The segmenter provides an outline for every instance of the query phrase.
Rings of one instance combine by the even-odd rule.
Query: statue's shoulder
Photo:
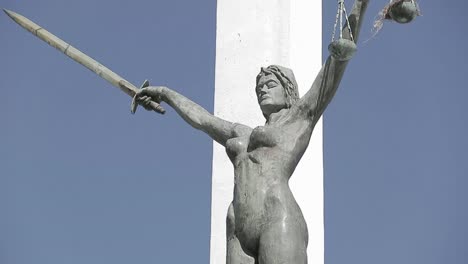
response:
[[[250,127],[246,125],[238,123],[234,123],[233,130],[233,135],[234,137],[238,137],[247,136],[251,134],[253,129]]]

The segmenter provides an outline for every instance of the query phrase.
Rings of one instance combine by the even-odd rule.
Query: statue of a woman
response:
[[[330,49],[331,53],[315,80],[311,88],[303,97],[299,98],[297,85],[292,71],[284,67],[273,65],[262,69],[257,77],[255,90],[260,107],[266,120],[265,125],[252,128],[242,124],[232,123],[214,116],[197,104],[167,87],[152,86],[141,89],[136,96],[137,102],[148,109],[151,101],[164,102],[174,108],[181,117],[193,127],[206,133],[224,147],[234,167],[235,176],[234,197],[228,210],[227,221],[227,264],[255,263],[264,264],[284,263],[293,264],[307,264],[307,255],[306,251],[308,240],[307,226],[301,211],[288,185],[289,180],[308,145],[315,125],[336,91],[346,66],[349,50],[335,43]],[[349,18],[350,27],[356,42],[362,18],[369,0],[356,0]],[[348,31],[344,30],[343,39],[351,39]]]

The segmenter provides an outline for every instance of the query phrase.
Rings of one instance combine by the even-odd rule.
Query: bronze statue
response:
[[[338,40],[331,43],[329,47],[330,54],[308,92],[304,96],[299,97],[297,84],[292,70],[278,65],[272,65],[261,69],[256,79],[255,90],[260,108],[266,120],[265,125],[254,128],[224,120],[213,115],[194,102],[167,87],[159,86],[150,86],[145,82],[142,89],[137,88],[104,66],[58,38],[28,19],[11,11],[4,10],[10,17],[26,29],[116,86],[134,98],[132,112],[136,110],[138,103],[148,110],[164,113],[164,109],[158,103],[164,102],[171,106],[191,126],[204,132],[224,147],[234,167],[235,176],[234,197],[227,214],[227,264],[255,263],[265,264],[288,263],[307,263],[308,231],[303,215],[289,187],[288,182],[307,147],[315,125],[336,92],[348,62],[354,53],[363,16],[370,0],[355,0],[352,11]],[[339,0],[340,7],[344,8],[343,0]],[[407,0],[393,0],[403,2]]]
[[[139,90],[135,96],[136,102],[150,110],[152,101],[168,103],[191,126],[204,132],[226,148],[226,152],[234,166],[235,175],[234,198],[228,210],[227,221],[227,264],[254,263],[266,264],[279,263],[307,263],[307,251],[308,235],[307,228],[303,215],[288,185],[289,180],[309,143],[315,124],[336,92],[350,56],[353,51],[345,42],[335,42],[330,45],[330,55],[313,83],[311,89],[299,99],[297,86],[293,72],[287,68],[275,65],[263,68],[257,76],[255,90],[260,108],[266,120],[265,125],[252,128],[242,124],[232,123],[214,116],[197,104],[167,87],[151,86]],[[356,0],[348,20],[353,34],[343,31],[343,39],[356,41],[368,0]]]

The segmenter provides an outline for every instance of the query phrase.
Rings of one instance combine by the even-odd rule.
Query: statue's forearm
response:
[[[343,76],[345,70],[348,63],[348,60],[341,61],[334,58],[330,55],[321,69],[308,93],[302,98],[300,103],[307,104],[315,123],[319,118],[335,94]],[[348,19],[353,36],[354,41],[357,42],[358,39],[363,17],[368,5],[369,0],[356,0],[353,5],[353,7]],[[343,38],[350,40],[351,39],[347,25],[344,25]]]
[[[321,113],[323,113],[324,109],[328,104],[334,96],[342,78],[349,61],[340,61],[335,59],[330,55],[327,60],[331,60],[327,63],[329,63],[327,73],[325,73],[329,76],[322,76],[322,78],[326,78],[328,79],[326,83],[330,85],[330,87],[326,87],[325,91],[324,100]],[[362,24],[363,18],[369,2],[369,0],[356,0],[353,5],[352,11],[348,18],[354,41],[356,44],[357,42]],[[349,30],[343,30],[343,38],[350,40]]]
[[[348,19],[353,36],[355,42],[357,42],[359,35],[362,23],[362,19],[367,8],[369,1],[370,0],[356,0],[353,5],[352,10],[348,18]],[[343,30],[343,38],[350,39],[349,32],[348,30]],[[346,24],[345,27],[346,29]]]
[[[161,97],[162,101],[166,102],[168,104],[187,122],[195,128],[200,129],[205,120],[211,114],[202,107],[197,104],[184,96],[168,88],[164,88]]]
[[[161,99],[168,104],[188,123],[193,127],[206,133],[220,144],[225,145],[225,142],[232,136],[232,130],[234,125],[230,122],[226,121],[214,116],[205,109],[199,105],[182,95],[170,89],[165,87],[162,92]]]

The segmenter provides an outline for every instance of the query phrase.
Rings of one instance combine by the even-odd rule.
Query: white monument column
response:
[[[257,103],[255,92],[255,79],[261,68],[273,64],[277,64],[293,69],[301,96],[309,89],[322,64],[321,52],[322,0],[217,0],[217,26],[215,96],[214,114],[229,121],[241,123],[254,127],[265,124],[265,120]],[[306,219],[309,233],[308,256],[308,263],[320,264],[324,262],[323,187],[322,143],[322,124],[320,120],[316,126],[309,146],[290,181],[290,185]],[[213,153],[210,264],[226,264],[226,218],[227,210],[233,196],[234,175],[233,166],[226,155],[224,147],[214,142]]]

